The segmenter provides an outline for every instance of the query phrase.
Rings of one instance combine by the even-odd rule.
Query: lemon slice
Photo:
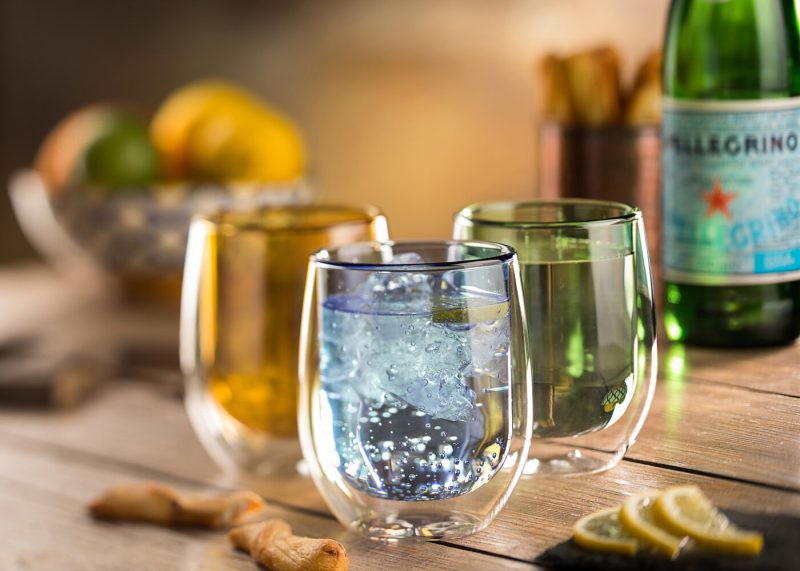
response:
[[[740,529],[730,522],[726,516],[717,510],[712,503],[697,486],[688,485],[672,487],[662,492],[655,501],[653,509],[656,516],[663,525],[674,533],[691,536],[700,547],[727,554],[748,555],[758,555],[763,547],[763,537],[760,533]]]
[[[433,323],[468,325],[485,322],[500,320],[506,317],[509,311],[509,302],[499,302],[482,305],[467,305],[450,309],[438,310],[434,310],[432,318]]]
[[[622,528],[619,519],[619,508],[615,507],[598,511],[579,519],[573,526],[573,539],[580,546],[593,551],[609,553],[616,553],[631,556],[635,555],[637,548],[637,540]]]
[[[637,539],[671,558],[675,558],[688,540],[688,537],[675,535],[660,526],[652,509],[659,493],[655,491],[641,493],[628,497],[621,505],[619,518],[623,528]]]

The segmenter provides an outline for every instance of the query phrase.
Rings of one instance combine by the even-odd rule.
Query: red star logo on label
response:
[[[718,177],[714,181],[714,185],[712,191],[701,192],[703,199],[708,203],[708,208],[705,215],[709,219],[715,212],[719,212],[723,214],[730,220],[732,220],[732,215],[729,209],[729,203],[738,197],[738,193],[734,192],[725,192]]]

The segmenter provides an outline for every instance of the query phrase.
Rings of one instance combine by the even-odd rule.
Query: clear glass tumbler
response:
[[[262,208],[257,210],[223,212],[195,218],[190,228],[183,283],[180,338],[181,364],[186,380],[186,407],[195,431],[212,458],[224,469],[243,469],[252,473],[293,472],[301,456],[297,435],[298,345],[302,302],[308,256],[320,247],[388,237],[385,218],[374,208],[312,205]]]
[[[530,342],[534,388],[534,411],[533,450],[525,474],[577,474],[601,471],[616,465],[636,439],[646,417],[654,393],[657,369],[655,312],[652,279],[642,216],[638,209],[620,203],[577,199],[550,201],[484,204],[467,207],[455,216],[455,238],[489,240],[513,246],[519,255]]]
[[[361,243],[318,251],[311,259],[306,283],[300,363],[300,434],[303,451],[318,489],[339,521],[372,538],[391,539],[412,538],[432,540],[469,534],[486,527],[506,502],[522,472],[529,448],[532,417],[530,372],[527,360],[527,341],[516,254],[506,246],[481,242]]]

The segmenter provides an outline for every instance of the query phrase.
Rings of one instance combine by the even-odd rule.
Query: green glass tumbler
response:
[[[641,211],[621,203],[576,199],[534,202],[482,204],[467,207],[455,216],[454,238],[477,239],[503,243],[516,249],[520,263],[534,383],[534,438],[525,474],[581,474],[607,470],[618,463],[635,440],[643,424],[653,396],[657,370],[654,295],[648,252]]]

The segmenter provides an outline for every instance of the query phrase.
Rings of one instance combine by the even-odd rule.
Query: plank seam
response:
[[[800,494],[800,487],[795,487],[756,481],[723,474],[668,464],[632,457],[625,457],[622,461],[653,467],[665,469],[695,475],[709,477],[739,483],[747,484],[778,491]]]
[[[755,387],[736,385],[724,382],[707,379],[700,377],[695,377],[691,375],[688,375],[683,379],[687,382],[697,385],[711,385],[731,388],[748,392],[785,397],[793,399],[800,399],[800,395],[796,395],[772,390],[760,389]],[[667,383],[671,381],[659,376],[658,381],[660,383]]]

